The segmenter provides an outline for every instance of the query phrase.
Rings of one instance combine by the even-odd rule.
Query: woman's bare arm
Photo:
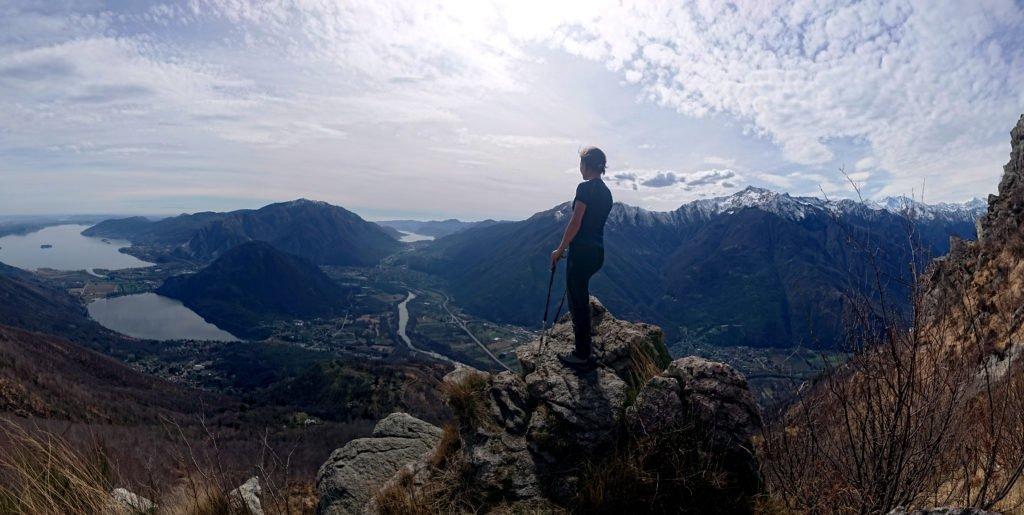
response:
[[[582,219],[586,209],[586,205],[583,201],[576,200],[572,216],[565,229],[562,240],[558,248],[551,254],[551,266],[553,269],[578,232],[582,223]]]

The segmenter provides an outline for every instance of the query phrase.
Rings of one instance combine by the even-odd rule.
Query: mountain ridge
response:
[[[164,259],[176,258],[209,263],[236,245],[253,240],[267,241],[282,250],[308,259],[317,264],[367,266],[375,265],[386,256],[400,249],[402,245],[382,228],[341,207],[314,200],[298,199],[292,201],[269,204],[258,209],[240,210],[222,213],[204,212],[189,214],[153,221],[141,217],[107,220],[85,230],[82,235],[126,239],[143,248],[130,247],[129,252],[152,252]]]
[[[231,248],[208,266],[198,272],[169,278],[156,290],[159,294],[178,299],[205,319],[237,336],[256,338],[264,337],[266,332],[258,328],[264,321],[278,319],[311,318],[335,315],[341,310],[348,292],[328,277],[315,265],[303,258],[279,250],[267,242],[250,241]]]
[[[854,201],[799,197],[751,187],[729,196],[690,202],[673,211],[652,211],[616,202],[605,227],[608,249],[604,268],[592,281],[592,291],[629,320],[643,319],[661,325],[672,338],[695,338],[696,343],[767,347],[793,345],[802,333],[805,345],[820,337],[833,344],[840,338],[843,295],[862,289],[870,274],[869,256],[859,254],[850,239],[865,239],[863,248],[881,247],[882,268],[895,294],[903,290],[911,252],[907,237],[910,230],[928,255],[942,255],[948,250],[950,236],[973,239],[976,208],[909,204],[901,211],[897,202],[876,205]],[[456,301],[471,313],[487,319],[534,326],[541,317],[531,308],[544,294],[548,252],[556,246],[570,214],[568,202],[522,220],[466,229],[400,256],[399,263],[445,278]],[[750,304],[746,310],[732,310],[735,303]],[[554,295],[561,293],[561,279]]]

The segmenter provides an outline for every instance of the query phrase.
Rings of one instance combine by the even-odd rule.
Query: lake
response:
[[[404,231],[397,231],[401,234],[400,241],[403,242],[409,242],[407,243],[422,241],[430,241],[436,239],[432,236],[430,236]]]
[[[128,241],[86,237],[79,234],[89,226],[83,225],[60,225],[42,229],[25,235],[11,235],[0,237],[0,262],[23,269],[33,271],[43,268],[49,268],[59,270],[84,270],[91,271],[96,268],[115,269],[146,267],[152,264],[118,251],[131,245]],[[45,245],[52,245],[52,248],[40,248]]]
[[[184,339],[226,341],[239,341],[234,336],[208,322],[177,300],[151,293],[139,294],[95,300],[87,306],[89,315],[104,327],[135,338],[158,340],[179,340]]]

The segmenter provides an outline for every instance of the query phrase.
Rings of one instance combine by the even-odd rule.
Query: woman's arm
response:
[[[555,268],[557,262],[561,257],[579,231],[586,208],[586,203],[576,200],[572,216],[564,232],[562,240],[559,246],[551,255],[551,267]]]

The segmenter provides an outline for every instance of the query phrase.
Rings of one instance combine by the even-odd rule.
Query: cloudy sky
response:
[[[0,1],[0,214],[93,212],[153,214],[240,208],[301,197],[328,200],[371,218],[402,217],[521,218],[572,197],[579,146],[595,143],[609,154],[609,179],[618,200],[653,209],[670,209],[695,198],[727,194],[751,184],[801,194],[851,195],[839,170],[842,166],[869,197],[914,193],[928,201],[960,201],[993,192],[1009,152],[1008,132],[1024,109],[1024,5],[1013,0],[932,1],[628,2],[456,2],[195,0],[174,2]]]

